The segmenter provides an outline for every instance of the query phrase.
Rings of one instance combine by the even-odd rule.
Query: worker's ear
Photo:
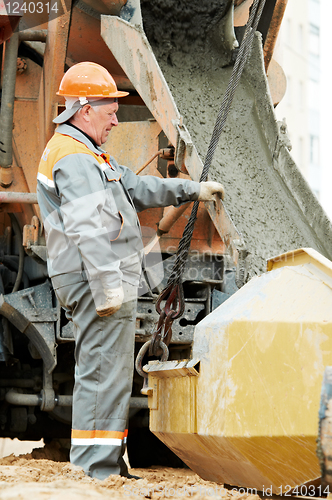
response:
[[[81,115],[85,121],[90,121],[90,114],[92,109],[91,105],[87,104],[85,105],[84,105],[81,111]]]

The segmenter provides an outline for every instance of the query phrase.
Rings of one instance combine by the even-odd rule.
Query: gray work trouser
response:
[[[61,276],[52,279],[58,299],[65,310],[67,318],[73,321],[76,345],[75,350],[75,383],[73,395],[72,436],[70,459],[73,464],[83,467],[86,474],[103,480],[111,474],[127,475],[128,471],[122,456],[125,450],[127,418],[132,387],[134,359],[135,321],[136,315],[137,289],[127,283],[123,283],[125,300],[119,311],[109,317],[99,317],[95,310],[95,304],[87,281],[61,286]]]

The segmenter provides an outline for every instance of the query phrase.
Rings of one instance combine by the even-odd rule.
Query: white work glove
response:
[[[110,316],[117,312],[120,308],[122,304],[124,298],[124,294],[122,286],[114,289],[109,289],[104,291],[106,298],[106,302],[102,305],[97,307],[96,310],[97,314],[101,317],[106,316]]]
[[[216,199],[215,195],[218,194],[222,198],[220,199],[224,199],[224,189],[223,185],[217,182],[209,181],[205,182],[201,182],[200,185],[200,192],[198,197],[198,201],[216,201]]]

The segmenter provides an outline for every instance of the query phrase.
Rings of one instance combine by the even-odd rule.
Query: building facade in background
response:
[[[282,67],[285,73],[287,81],[287,88],[285,96],[275,111],[278,120],[286,119],[289,137],[292,144],[292,156],[319,200],[322,186],[322,180],[320,156],[320,56],[320,0],[288,0],[283,22],[280,31],[275,57],[277,61]]]

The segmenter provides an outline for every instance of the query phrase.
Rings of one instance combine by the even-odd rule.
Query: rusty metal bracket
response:
[[[264,57],[265,69],[267,73],[273,55],[279,32],[280,28],[286,8],[288,0],[276,0],[272,13],[268,29],[264,43]],[[264,14],[263,12],[262,22],[267,21],[264,18]],[[267,6],[266,11],[267,10],[272,7]],[[269,17],[267,14],[265,17]]]
[[[41,261],[46,262],[47,258],[47,251],[44,237],[42,233],[42,225],[39,220],[37,216],[33,216],[30,225],[26,224],[23,228],[23,246],[26,252],[29,256],[36,257]]]
[[[39,220],[37,216],[33,216],[31,221],[31,225],[26,224],[23,228],[23,245],[25,248],[29,248],[33,245],[38,245],[38,242],[40,234],[40,224]]]
[[[55,125],[52,121],[56,116],[59,99],[56,93],[64,73],[70,24],[71,20],[72,0],[61,0],[61,4],[64,11],[62,15],[56,16],[50,11],[44,56],[44,60],[38,104],[40,117],[41,153],[47,142],[54,133]]]
[[[187,129],[183,123],[182,116],[180,119],[172,120],[172,122],[175,127],[177,131],[177,138],[174,161],[175,165],[180,172],[188,173],[185,164],[186,155],[191,156],[193,149],[193,143],[191,139],[190,135]]]

